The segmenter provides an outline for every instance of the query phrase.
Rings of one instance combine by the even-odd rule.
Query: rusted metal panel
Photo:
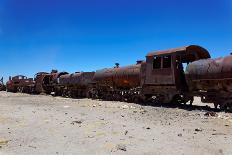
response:
[[[141,78],[141,66],[142,62],[140,62],[135,65],[134,65],[123,67],[108,68],[108,69],[97,70],[94,76],[94,82],[95,80],[98,84],[108,86],[114,87],[131,88],[140,86]]]
[[[215,90],[216,91],[231,91],[232,89],[232,56],[226,56],[228,57],[213,59],[199,60],[191,63],[187,66],[186,71],[186,78],[187,78],[192,89],[211,91]]]
[[[50,73],[44,72],[40,72],[35,75],[36,87],[35,89],[37,93],[46,93],[50,94],[54,89],[54,87],[57,83],[58,85],[58,80],[60,76],[68,74],[67,72],[59,72],[56,70],[52,70],[52,72]]]
[[[59,85],[69,86],[73,85],[71,86],[83,87],[87,87],[89,83],[91,83],[95,72],[78,72],[80,73],[69,74],[63,75],[59,77],[58,82]]]
[[[197,45],[190,45],[188,46],[177,48],[170,49],[158,51],[148,53],[147,56],[147,57],[163,55],[170,55],[175,53],[180,54],[187,54],[187,55],[191,53],[192,53],[196,54],[197,60],[199,59],[203,59],[210,58],[210,55],[208,51],[202,47]]]
[[[0,80],[0,91],[4,91],[6,88],[3,81],[3,76]]]
[[[21,75],[17,75],[19,76],[15,76],[11,78],[10,78],[6,85],[8,91],[15,92],[19,91],[20,92],[27,92],[29,93],[34,86],[35,83],[34,82],[33,78],[26,78],[28,77]]]

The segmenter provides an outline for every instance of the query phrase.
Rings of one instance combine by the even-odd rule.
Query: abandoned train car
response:
[[[34,80],[23,77],[14,77],[7,82],[7,90],[12,91],[43,93],[71,97],[89,97],[95,99],[112,100],[132,102],[147,102],[151,101],[155,102],[164,103],[175,102],[184,104],[188,102],[192,103],[194,96],[200,96],[203,102],[213,102],[216,108],[219,105],[221,109],[227,109],[232,110],[232,56],[228,56],[224,58],[210,59],[210,54],[205,48],[195,45],[191,45],[183,47],[151,52],[146,55],[146,61],[137,61],[137,63],[132,65],[121,67],[117,63],[115,67],[97,70],[96,72],[78,72],[71,74],[54,70],[50,73],[40,72],[36,74]]]

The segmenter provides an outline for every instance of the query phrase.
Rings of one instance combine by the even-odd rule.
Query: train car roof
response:
[[[198,59],[203,59],[210,58],[210,55],[208,51],[204,48],[200,46],[196,45],[188,45],[190,46],[186,46],[177,48],[168,49],[166,50],[154,51],[147,54],[147,57],[154,56],[169,55],[176,54],[174,53],[179,54],[182,55],[180,54],[187,55],[185,54],[195,53],[198,57]]]

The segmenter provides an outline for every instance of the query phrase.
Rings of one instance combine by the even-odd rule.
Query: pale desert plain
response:
[[[110,154],[149,155],[219,155],[223,154],[228,155],[232,154],[232,113],[218,112],[215,113],[213,109],[208,108],[212,104],[202,104],[199,98],[195,98],[194,104],[194,108],[189,108],[189,106],[155,105],[155,106],[121,102],[92,100],[90,99],[75,99],[38,95],[32,95],[15,93],[0,92],[0,155],[45,155],[67,155],[106,155]],[[208,115],[204,115],[209,111],[214,116]]]

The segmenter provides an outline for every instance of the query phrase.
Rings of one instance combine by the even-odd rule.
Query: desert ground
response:
[[[195,98],[194,107],[190,108],[185,106],[159,105],[154,106],[120,102],[92,100],[90,99],[75,99],[38,95],[29,95],[27,94],[0,92],[0,154],[7,155],[19,154],[26,155],[40,155],[44,154],[53,155],[74,154],[72,155],[117,154],[142,155],[171,155],[190,154],[199,155],[208,155],[232,154],[232,113],[219,112],[215,112],[206,105],[201,103],[199,98]],[[211,115],[204,115],[209,111]]]

